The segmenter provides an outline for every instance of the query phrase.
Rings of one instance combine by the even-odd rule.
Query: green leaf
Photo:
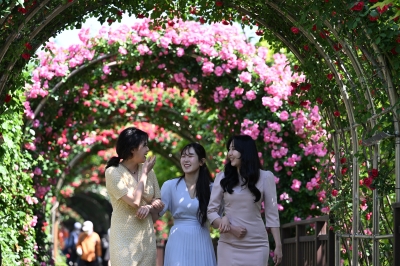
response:
[[[6,176],[7,174],[7,169],[2,165],[0,165],[0,174],[3,174],[1,175]]]
[[[14,143],[13,142],[9,137],[5,136],[3,136],[4,141],[5,145],[6,143],[9,148],[10,148],[14,147]]]
[[[2,124],[2,128],[6,130],[9,130],[10,128],[10,123],[5,122],[5,123]]]

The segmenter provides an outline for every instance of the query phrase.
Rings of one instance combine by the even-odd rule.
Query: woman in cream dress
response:
[[[228,157],[224,172],[220,172],[215,179],[208,207],[208,219],[214,228],[219,228],[221,232],[217,250],[217,260],[219,266],[268,266],[269,252],[269,243],[266,227],[270,228],[275,241],[274,259],[275,265],[280,264],[282,257],[281,243],[279,230],[280,224],[277,206],[276,191],[274,176],[270,171],[262,171],[255,142],[250,136],[242,135],[231,138],[227,143]],[[225,208],[225,216],[221,218],[218,212],[222,203]],[[264,202],[265,214],[265,225],[262,219],[261,214],[262,202]]]
[[[155,157],[145,159],[149,149],[147,145],[148,137],[147,133],[133,127],[129,127],[122,131],[119,136],[117,141],[116,150],[118,157],[113,157],[108,161],[105,174],[106,178],[106,187],[113,209],[110,232],[110,261],[112,266],[154,266],[156,263],[156,241],[154,231],[153,223],[158,217],[158,213],[162,210],[164,206],[160,199],[161,198],[159,185],[153,170],[152,169],[155,163]]]

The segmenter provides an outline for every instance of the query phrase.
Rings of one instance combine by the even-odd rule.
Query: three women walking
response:
[[[190,143],[181,150],[180,163],[183,172],[182,176],[165,182],[160,190],[153,168],[156,157],[146,158],[148,151],[148,134],[132,126],[122,131],[117,140],[116,151],[118,156],[110,159],[106,167],[106,186],[113,209],[110,233],[110,261],[112,266],[156,266],[156,242],[153,223],[167,211],[170,211],[174,219],[165,251],[164,266],[268,266],[269,250],[268,234],[265,227],[270,228],[275,243],[274,258],[275,266],[281,262],[282,255],[276,194],[274,175],[269,171],[262,170],[255,142],[251,137],[243,135],[233,137],[227,141],[228,156],[224,170],[216,176],[214,184],[206,164],[206,150],[198,143]],[[214,251],[209,229],[210,224],[221,232],[218,244],[217,261]],[[261,216],[262,205],[265,210],[265,225]]]

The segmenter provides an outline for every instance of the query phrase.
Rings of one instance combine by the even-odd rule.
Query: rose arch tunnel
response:
[[[199,141],[209,149],[211,169],[215,171],[223,162],[224,138],[233,133],[251,134],[261,147],[262,160],[279,178],[278,189],[280,194],[310,202],[311,206],[297,211],[283,197],[281,217],[287,224],[297,218],[304,220],[293,225],[300,232],[308,216],[326,217],[332,235],[330,259],[338,266],[341,259],[349,265],[396,265],[400,263],[398,228],[400,224],[400,134],[399,110],[400,58],[399,1],[313,1],[176,1],[102,1],[76,0],[0,1],[0,145],[0,202],[5,208],[0,211],[0,222],[6,225],[0,234],[2,259],[9,263],[33,261],[34,254],[39,261],[47,261],[49,243],[46,236],[54,229],[52,224],[62,205],[73,210],[80,218],[95,220],[99,231],[105,231],[109,224],[111,206],[98,189],[104,182],[104,161],[111,156],[118,130],[131,123],[149,132],[151,149],[160,156],[162,165],[173,165],[170,170],[160,169],[158,177],[178,170],[179,162],[178,151],[182,142]],[[91,38],[87,29],[78,34],[82,44],[63,50],[45,42],[65,29],[80,27],[87,17],[95,17],[109,24],[121,20],[122,14],[134,15],[138,20],[128,27],[116,29],[103,29],[96,38]],[[248,44],[231,25],[234,21],[256,29],[263,42],[256,46]],[[289,224],[283,231],[283,244],[289,247],[293,237]],[[316,219],[315,226],[305,230],[319,232],[321,220]],[[317,235],[313,241],[314,249],[324,245]],[[296,241],[291,253],[301,249]],[[34,55],[43,44],[42,55]],[[284,145],[274,141],[274,137],[281,138]]]

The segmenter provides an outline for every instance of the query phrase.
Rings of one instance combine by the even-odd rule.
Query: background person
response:
[[[93,223],[90,221],[86,221],[83,223],[82,232],[79,236],[76,248],[77,253],[80,258],[78,264],[80,266],[101,266],[102,262],[102,258],[101,241],[100,237],[93,229]]]
[[[110,229],[108,229],[106,234],[104,234],[101,240],[102,242],[102,247],[103,261],[102,265],[105,266],[111,265],[109,264],[110,256],[109,238]]]
[[[106,187],[113,209],[110,232],[110,261],[113,266],[143,266],[147,265],[152,266],[156,265],[156,238],[153,224],[158,218],[158,214],[164,206],[160,199],[160,192],[159,185],[154,172],[152,169],[156,161],[155,157],[145,159],[149,151],[148,144],[148,134],[134,127],[130,127],[123,130],[119,135],[116,146],[117,157],[113,157],[108,161],[105,174],[106,180]]]
[[[67,259],[67,265],[72,266],[76,266],[78,262],[78,258],[79,258],[76,251],[76,246],[78,242],[79,234],[80,236],[82,226],[80,222],[76,222],[75,221],[73,230],[70,232],[68,237],[65,241],[63,250],[63,254],[65,254]]]
[[[219,228],[221,232],[217,250],[218,266],[234,265],[261,266],[268,265],[269,253],[269,242],[266,227],[270,228],[275,242],[274,261],[276,266],[281,262],[282,256],[280,233],[280,225],[277,204],[275,178],[271,172],[262,170],[255,142],[250,136],[244,135],[231,137],[227,142],[228,156],[224,171],[216,175],[208,209],[208,219],[214,228]],[[218,212],[223,200],[225,204],[225,216],[221,218]],[[262,202],[264,202],[265,214],[265,226],[261,215]],[[238,231],[230,230],[232,225],[242,229]]]
[[[209,225],[207,219],[207,207],[210,199],[212,180],[210,173],[206,165],[206,153],[204,147],[197,143],[191,143],[182,149],[180,161],[181,166],[184,176],[167,181],[163,185],[161,191],[161,199],[165,204],[164,210],[159,214],[162,215],[169,209],[174,219],[174,226],[170,229],[170,233],[166,247],[164,261],[164,266],[216,266],[216,261],[215,254],[209,231]]]

